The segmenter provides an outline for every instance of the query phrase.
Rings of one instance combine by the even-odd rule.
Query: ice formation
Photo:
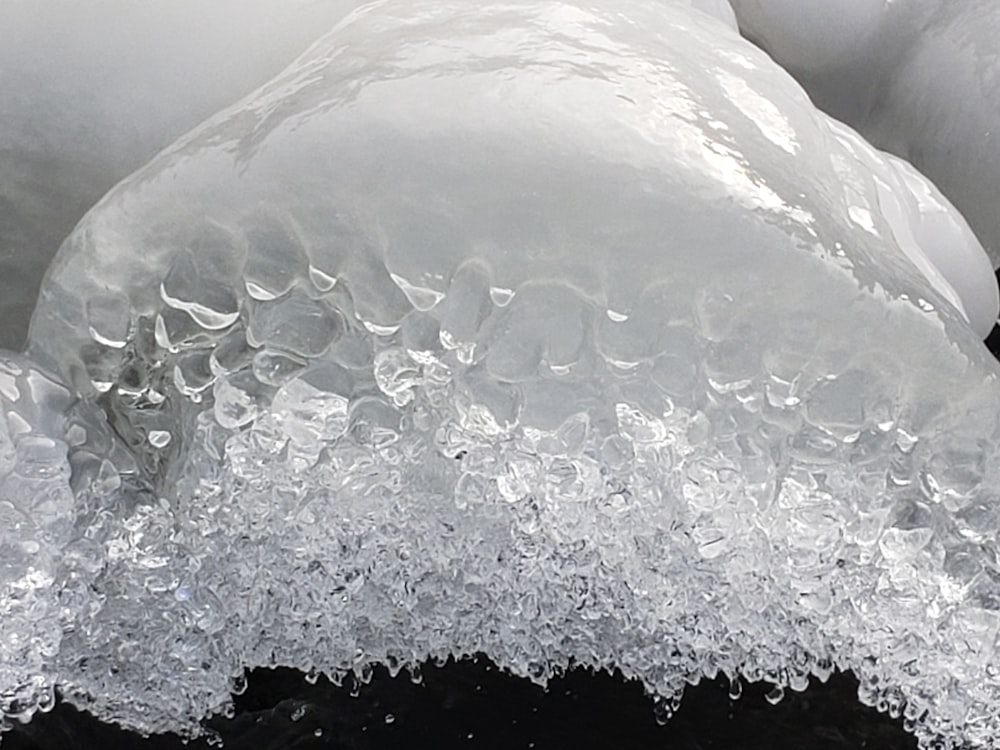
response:
[[[910,161],[936,184],[962,212],[991,255],[994,267],[1000,266],[1000,216],[996,210],[995,191],[1000,175],[1000,63],[997,56],[997,39],[1000,34],[1000,5],[992,0],[908,0],[904,3],[884,0],[731,0],[744,32],[796,76],[821,108],[859,130],[872,143]]]
[[[50,704],[56,683],[68,700],[139,731],[197,733],[202,717],[227,709],[247,667],[277,665],[367,679],[375,662],[396,670],[431,657],[485,652],[506,668],[540,681],[569,665],[614,666],[644,682],[669,716],[687,685],[720,673],[798,690],[841,667],[859,675],[862,699],[905,720],[924,745],[994,747],[1000,728],[997,425],[1000,371],[971,326],[974,296],[931,259],[941,235],[970,242],[965,226],[928,183],[820,114],[785,73],[697,3],[632,0],[461,2],[383,0],[355,11],[286,71],[245,101],[205,122],[112,191],[66,240],[44,282],[25,354],[0,357],[0,477],[5,518],[0,575],[0,711],[18,719]]]
[[[0,299],[0,347],[21,348],[43,272],[58,246],[82,215],[109,189],[189,129],[271,78],[357,4],[358,0],[184,0],[137,2],[133,0],[3,0],[0,40],[0,255],[7,281]]]

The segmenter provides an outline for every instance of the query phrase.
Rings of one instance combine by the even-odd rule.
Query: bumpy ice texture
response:
[[[764,55],[710,17],[664,1],[443,3],[438,0],[385,0],[357,11],[252,99],[213,118],[114,190],[68,238],[47,277],[32,324],[28,359],[9,356],[0,371],[6,429],[0,463],[8,505],[41,528],[7,542],[14,565],[2,592],[17,608],[2,665],[8,716],[43,708],[57,682],[69,700],[138,730],[196,733],[204,715],[226,710],[247,666],[283,665],[367,679],[375,662],[399,669],[427,658],[484,651],[508,669],[540,681],[571,664],[618,668],[644,682],[669,716],[687,684],[721,673],[797,690],[841,667],[859,674],[862,700],[904,717],[924,744],[992,746],[998,729],[997,414],[997,368],[957,308],[906,258],[879,206],[879,189],[856,149]],[[42,491],[54,498],[50,515],[29,508]]]

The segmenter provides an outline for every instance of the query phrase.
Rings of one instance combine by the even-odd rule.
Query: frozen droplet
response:
[[[730,677],[728,695],[730,700],[737,700],[741,698],[742,694],[742,682],[739,676],[735,675]]]
[[[272,386],[279,387],[289,380],[306,366],[305,360],[290,354],[263,349],[255,354],[252,367],[254,375],[261,382]]]
[[[86,428],[82,425],[78,424],[74,424],[67,430],[66,437],[67,443],[72,446],[78,446],[82,445],[86,442],[88,435]]]
[[[493,303],[499,307],[506,307],[511,301],[515,295],[515,291],[513,289],[496,286],[490,286],[490,296]]]
[[[607,316],[611,321],[619,323],[628,321],[630,316],[626,313],[613,310],[609,308],[605,311]]]
[[[16,377],[11,373],[0,370],[0,395],[11,402],[16,402],[20,397],[20,393],[16,383]]]
[[[261,301],[270,301],[275,299],[280,295],[270,292],[265,288],[253,282],[246,280],[245,283],[245,287],[248,295],[252,298]]]
[[[247,247],[247,259],[243,270],[244,284],[249,296],[257,300],[268,301],[276,299],[287,293],[294,285],[300,276],[305,275],[308,264],[298,231],[289,217],[268,211],[254,213],[241,227]]]
[[[434,308],[445,296],[445,294],[430,288],[413,284],[397,274],[389,274],[393,281],[400,289],[416,310],[421,311],[428,311]]]
[[[190,398],[196,397],[212,385],[215,379],[211,366],[209,353],[203,350],[199,350],[186,353],[177,358],[174,370],[174,384],[179,392]]]
[[[270,302],[258,302],[252,305],[250,311],[250,320],[246,335],[247,342],[254,347],[266,347],[273,352],[286,352],[297,357],[307,359],[320,356],[328,349],[331,343],[344,334],[345,326],[342,315],[319,301],[312,299],[296,287],[285,295]]]
[[[383,337],[388,337],[394,335],[399,329],[399,325],[387,324],[380,324],[367,320],[361,320],[363,327],[372,334]]]
[[[154,334],[156,342],[161,348],[173,353],[177,353],[183,349],[207,347],[212,343],[212,335],[190,315],[182,310],[167,308],[157,314],[154,325]]]
[[[619,431],[622,436],[636,443],[658,443],[663,441],[667,434],[666,426],[662,419],[648,414],[628,403],[620,402],[615,405],[615,413],[617,417]]]
[[[445,297],[439,309],[439,316],[443,342],[447,339],[451,344],[444,344],[449,348],[456,348],[460,345],[474,342],[477,332],[492,309],[490,278],[490,270],[479,262],[471,261],[462,265],[453,275]]]
[[[161,430],[151,430],[148,436],[148,440],[151,445],[156,448],[164,448],[171,442],[172,436],[169,431]]]
[[[319,292],[327,292],[333,289],[338,281],[337,277],[326,273],[311,264],[308,269],[308,275],[311,282]]]
[[[765,696],[766,701],[772,705],[776,705],[783,700],[785,693],[784,687],[780,685],[775,685]]]
[[[247,424],[256,418],[258,414],[258,404],[253,392],[253,387],[251,381],[255,381],[251,374],[237,373],[238,377],[221,378],[215,382],[213,389],[214,401],[214,414],[219,424],[229,429],[237,429]]]
[[[399,408],[413,402],[414,396],[413,390],[423,381],[420,368],[402,348],[390,348],[376,354],[374,366],[374,374],[375,380],[380,390],[392,399],[394,404]]]
[[[121,294],[108,293],[87,301],[86,310],[89,333],[96,342],[115,349],[121,349],[125,347],[128,339],[130,320],[130,304],[128,298]]]
[[[238,329],[234,329],[216,342],[209,355],[209,368],[213,375],[220,376],[240,369],[252,361],[254,354],[253,350],[248,344],[245,331]]]
[[[664,698],[657,698],[654,702],[653,707],[654,719],[659,726],[666,726],[674,716],[674,708],[671,702]]]
[[[913,558],[926,546],[933,536],[933,531],[929,528],[916,528],[910,529],[888,528],[882,534],[879,540],[879,549],[887,559],[895,561],[905,561]]]

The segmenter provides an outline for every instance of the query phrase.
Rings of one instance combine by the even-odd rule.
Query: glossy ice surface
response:
[[[541,681],[570,664],[617,668],[643,681],[669,716],[686,685],[719,672],[797,690],[840,667],[859,674],[862,700],[905,718],[922,742],[990,747],[998,733],[997,410],[997,367],[966,317],[996,301],[995,285],[969,292],[932,261],[929,246],[945,235],[981,253],[963,221],[929,183],[820,114],[788,76],[721,19],[663,0],[482,3],[388,0],[361,7],[254,96],[208,120],[115,188],[66,240],[44,282],[25,353],[0,361],[0,471],[11,514],[24,519],[5,540],[12,565],[0,571],[10,637],[0,642],[5,714],[26,716],[51,699],[52,685],[99,716],[145,731],[196,732],[202,716],[225,710],[246,666],[284,665],[366,678],[373,662],[397,669],[431,656],[485,652],[505,668]]]
[[[1000,6],[992,0],[908,0],[904,2],[885,0],[731,0],[744,32],[764,47],[800,81],[821,108],[860,131],[872,143],[906,159],[932,179],[965,216],[991,256],[994,267],[1000,265],[1000,215],[996,210],[996,185],[1000,176],[1000,64],[996,41],[1000,32]]]
[[[0,36],[0,263],[5,278],[0,299],[0,348],[21,349],[43,272],[58,247],[80,217],[114,185],[186,131],[272,77],[359,2],[353,0],[183,0],[136,2],[132,0],[4,0]]]

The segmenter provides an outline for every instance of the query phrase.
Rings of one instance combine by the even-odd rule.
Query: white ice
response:
[[[719,673],[800,689],[842,667],[858,674],[862,700],[899,715],[924,744],[991,746],[1000,729],[995,643],[1000,622],[1000,573],[996,570],[998,367],[979,339],[996,306],[996,288],[970,228],[928,181],[819,112],[786,73],[736,34],[719,4],[660,0],[444,3],[434,0],[384,0],[359,9],[259,91],[196,127],[111,191],[63,243],[39,294],[26,354],[0,356],[0,555],[0,709],[20,719],[51,703],[53,687],[97,716],[145,731],[197,732],[202,717],[226,709],[246,667],[280,665],[367,677],[374,662],[396,669],[432,656],[484,652],[512,671],[541,681],[570,664],[617,668],[643,681],[669,715],[686,685]]]
[[[930,178],[962,212],[990,254],[994,267],[1000,265],[1000,213],[996,209],[996,186],[1000,177],[1000,68],[996,41],[1000,32],[1000,5],[992,0],[837,0],[730,0],[744,32],[796,76],[821,108],[852,126],[876,146],[905,158]]]

